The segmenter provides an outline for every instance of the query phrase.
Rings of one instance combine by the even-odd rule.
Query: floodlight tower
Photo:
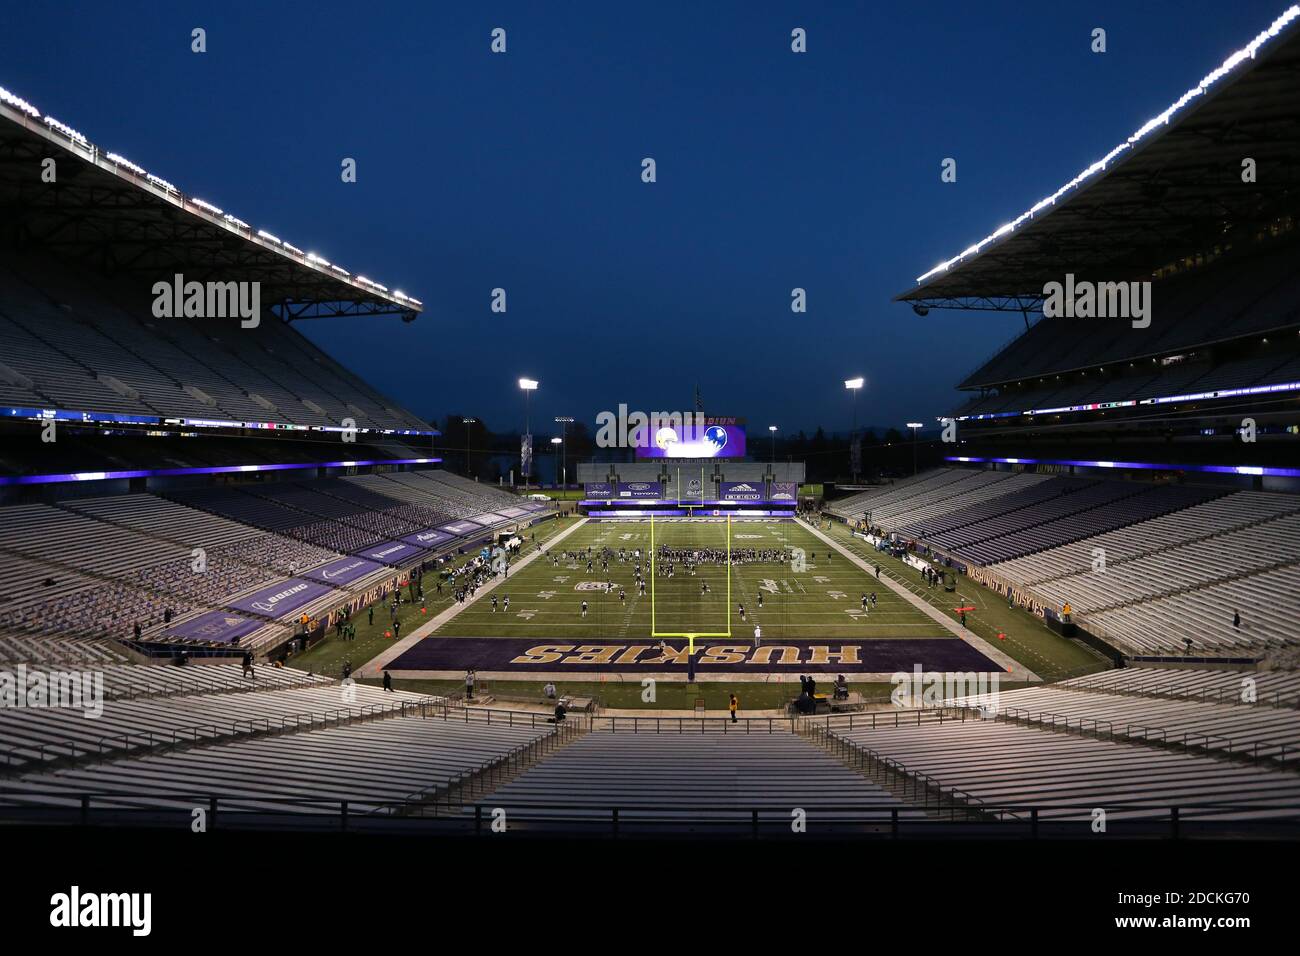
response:
[[[566,437],[567,424],[573,423],[576,420],[570,416],[558,416],[553,420],[557,423],[561,424],[562,431],[560,440],[564,479],[563,483],[567,488],[567,445],[565,441]]]
[[[852,479],[855,484],[858,478],[857,464],[859,459],[854,453],[854,442],[856,435],[856,398],[858,391],[862,389],[865,383],[865,378],[861,376],[843,381],[845,388],[853,394],[852,407],[852,429],[850,435],[850,452]]]
[[[917,422],[908,422],[907,427],[913,431],[913,448],[914,470],[914,477],[917,473],[917,456],[916,447],[918,430],[923,427],[923,423]]]
[[[526,419],[524,437],[530,452],[529,469],[520,468],[525,471],[531,469],[531,452],[530,409],[530,398],[531,392],[537,390],[540,382],[527,378],[521,377],[518,381],[519,388],[525,393],[525,411]],[[523,474],[524,490],[527,491],[528,485],[528,474]]]

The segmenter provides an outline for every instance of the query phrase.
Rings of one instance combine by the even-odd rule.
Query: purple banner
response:
[[[611,482],[587,482],[584,487],[584,493],[588,499],[611,499],[614,495],[614,490]]]
[[[229,643],[252,632],[262,626],[262,622],[218,610],[205,613],[192,619],[174,624],[165,630],[166,637],[172,637],[223,643]]]
[[[331,587],[318,582],[295,578],[259,590],[251,595],[229,602],[231,608],[259,614],[273,618],[281,618],[331,592]]]
[[[302,573],[304,577],[334,585],[345,584],[383,569],[383,565],[360,557],[346,557]]]
[[[464,536],[484,530],[476,522],[466,519],[460,519],[460,520],[440,526],[439,530],[454,536]]]
[[[720,499],[726,501],[759,501],[763,500],[762,482],[724,482],[720,483]]]
[[[405,542],[422,548],[433,549],[448,541],[452,540],[454,536],[441,531],[431,530],[404,536],[401,540]]]
[[[499,513],[508,518],[518,518],[525,515],[529,512],[524,508],[512,507],[499,510]]]
[[[639,499],[657,499],[661,497],[662,487],[659,482],[618,482],[618,497],[622,499],[630,498]]]
[[[534,512],[543,510],[547,508],[549,504],[537,501],[530,501],[521,505],[527,512]]]
[[[355,552],[363,557],[386,564],[394,565],[406,560],[417,557],[423,552],[421,548],[404,541],[390,541],[381,544],[372,546]]]
[[[770,501],[775,502],[796,502],[798,497],[798,482],[779,482],[773,481],[771,485]]]
[[[473,520],[482,525],[489,527],[508,522],[510,519],[502,514],[488,512],[480,514],[474,516]]]

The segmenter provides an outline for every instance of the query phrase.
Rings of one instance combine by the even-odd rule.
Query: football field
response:
[[[961,638],[876,577],[872,565],[865,570],[794,520],[695,520],[589,521],[464,605],[386,663],[393,671],[426,677],[452,677],[470,668],[496,675],[652,674],[685,680],[692,642],[700,678],[755,679],[774,673],[887,674],[919,666],[927,670],[1003,670],[981,650],[982,642]],[[638,586],[638,565],[646,587]]]

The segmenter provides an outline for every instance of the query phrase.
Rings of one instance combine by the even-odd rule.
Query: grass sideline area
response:
[[[354,615],[352,621],[356,630],[356,639],[347,642],[332,633],[309,649],[293,656],[286,662],[289,666],[319,674],[338,676],[345,660],[350,660],[354,668],[370,660],[391,644],[389,617],[387,605],[377,602],[374,607],[374,624],[370,623],[365,609]],[[409,633],[452,604],[450,589],[444,587],[444,594],[438,595],[431,576],[426,576],[426,591],[424,604],[410,602],[405,591],[398,613],[402,633]],[[559,518],[542,522],[521,535],[524,541],[520,558],[544,546],[551,538],[573,526],[578,518]],[[467,554],[458,560],[462,563],[472,556]]]
[[[968,627],[1049,681],[1106,669],[1109,665],[1087,646],[1060,637],[1029,612],[1008,608],[1004,599],[968,579],[961,578],[956,598],[977,608],[966,616]],[[561,690],[566,694],[595,697],[604,707],[648,710],[691,710],[700,699],[708,710],[725,710],[729,693],[736,692],[743,710],[776,710],[797,693],[793,679],[780,680],[776,675],[769,683],[707,682],[694,684],[658,682],[654,702],[644,701],[639,680],[566,680]],[[292,666],[337,676],[346,658],[357,668],[389,646],[386,608],[376,608],[375,625],[368,625],[365,613],[356,616],[357,640],[346,642],[331,635],[310,650],[291,659]],[[853,537],[845,524],[834,522],[821,527],[839,546],[854,553],[953,618],[954,595],[939,588],[926,588],[914,570]],[[835,601],[822,598],[808,612],[828,619],[821,625],[809,625],[789,603],[777,615],[772,601],[765,602],[764,635],[811,633],[845,611],[843,607],[826,609]],[[648,547],[648,525],[634,526],[592,522],[584,531],[567,539],[560,549],[575,550],[590,534],[617,543],[639,539],[620,536],[644,533]],[[501,633],[502,612],[493,620],[489,600],[471,605],[444,628],[446,633],[468,634],[464,627],[472,625]],[[406,634],[451,604],[450,594],[427,593],[424,607],[404,602],[398,614]],[[493,681],[484,690],[490,694],[522,701],[540,700],[540,682],[535,680]],[[546,546],[551,538],[573,526],[578,519],[569,517],[544,522],[530,531],[521,556]],[[829,561],[828,589],[841,585],[859,586],[867,578],[839,553]],[[582,638],[583,626],[594,631],[599,620],[593,609],[586,623],[575,615],[556,612],[552,636]],[[437,694],[459,693],[464,685],[458,680],[395,680],[398,689]],[[802,525],[788,522],[781,536],[767,539],[774,544],[796,542],[810,552],[826,547]],[[869,699],[887,697],[892,688],[887,683],[850,681],[852,688]],[[740,592],[752,595],[745,605],[757,611],[752,598],[761,567],[740,568]],[[556,569],[550,561],[537,561],[509,584],[516,589],[526,586],[524,576],[532,572],[556,577]],[[666,542],[658,541],[660,530],[674,526],[656,522],[656,543],[687,543],[693,525],[677,524]],[[880,611],[890,606],[898,614],[906,604],[885,586],[875,586]],[[683,598],[698,599],[699,575],[672,579]],[[628,628],[642,615],[648,635],[648,607],[632,613]],[[860,636],[862,628],[839,624],[834,630]],[[602,626],[615,622],[613,607],[606,607]],[[736,539],[733,524],[733,548],[756,542],[750,538]],[[847,592],[845,603],[857,605],[857,592]],[[879,617],[877,627],[898,634]],[[580,568],[561,571],[585,575],[585,561]],[[617,593],[605,597],[608,604],[618,605]],[[923,617],[908,606],[905,613],[923,621]],[[708,573],[726,575],[723,568],[711,568]],[[520,597],[515,597],[511,609],[520,609]],[[748,636],[746,630],[735,632],[740,639]],[[528,627],[535,635],[544,629]]]

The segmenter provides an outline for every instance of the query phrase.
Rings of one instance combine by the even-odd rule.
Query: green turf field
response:
[[[765,579],[792,581],[795,576],[787,564],[784,577],[773,573],[778,568],[753,565],[734,570],[731,622],[738,638],[751,636],[754,616],[762,622],[764,638],[780,636],[779,626],[798,628],[804,607],[830,621],[841,614],[837,636],[884,635],[885,617],[871,617],[891,610],[916,623],[936,627],[837,553],[827,564],[820,559],[827,547],[801,525],[785,522],[751,526],[732,524],[732,548],[756,546],[770,540],[773,546],[803,547],[816,567],[798,576],[805,590],[764,591],[764,609],[757,609],[756,592]],[[649,634],[649,596],[636,605],[630,565],[611,562],[609,576],[600,574],[597,563],[588,577],[585,562],[562,561],[563,569],[541,559],[516,573],[494,593],[511,595],[511,614],[490,611],[490,605],[469,606],[439,633],[539,636],[561,639],[596,637],[598,618],[628,628],[627,637]],[[968,628],[1050,681],[1106,668],[1107,664],[1087,648],[1053,634],[1034,615],[1007,607],[1003,598],[962,577],[956,595],[922,585],[915,571],[851,536],[848,527],[833,521],[826,528],[838,545],[860,555],[894,579],[951,616],[955,600],[978,608],[968,615]],[[777,707],[792,695],[785,685],[714,682],[696,685],[661,685],[655,704],[642,702],[639,683],[620,684],[592,681],[565,682],[565,693],[597,697],[605,706],[644,709],[686,709],[702,698],[711,709],[723,709],[729,692],[738,691],[744,709]],[[377,613],[373,627],[363,614],[356,617],[358,640],[344,642],[332,636],[290,662],[294,666],[336,676],[345,658],[358,667],[388,647],[385,613]],[[645,535],[642,551],[648,548],[648,524],[590,523],[564,540],[557,549],[575,551],[588,545],[635,548],[622,535]],[[720,605],[698,599],[699,578],[674,575],[669,591],[660,594],[656,577],[656,614],[675,593],[696,603],[689,611],[670,611],[673,620],[695,617],[698,611],[719,612]],[[428,587],[425,605],[401,605],[402,634],[408,633],[451,604],[448,588],[441,597]],[[606,597],[592,591],[588,620],[581,621],[576,581],[607,578],[626,583],[628,606],[619,603],[617,591]],[[695,535],[725,544],[725,533],[702,524],[675,526],[656,521],[656,540],[663,530],[671,547]],[[525,539],[524,555],[547,546],[553,537],[573,527],[577,519],[569,518],[540,523]],[[493,692],[528,700],[539,692],[536,680],[493,681]],[[430,693],[456,693],[460,681],[409,680],[398,677],[396,687]],[[878,606],[865,621],[851,617],[846,609],[859,606],[862,588],[877,594]],[[745,599],[748,623],[738,630],[734,606],[740,594],[756,596]],[[869,698],[889,694],[889,685],[853,682]],[[937,636],[921,627],[894,627],[888,636]],[[842,600],[825,593],[819,599],[809,584],[824,591],[844,591]],[[736,536],[756,533],[768,536],[757,540]],[[525,618],[517,617],[525,609],[539,612]],[[717,574],[721,569],[701,569],[700,574]],[[479,632],[463,629],[484,624]],[[568,575],[567,583],[553,580]]]
[[[656,548],[727,550],[728,526],[724,521],[658,522],[591,522],[564,539],[550,554],[515,572],[489,596],[468,605],[435,633],[459,636],[563,638],[576,641],[693,634],[752,639],[754,625],[761,625],[764,640],[808,638],[950,638],[950,633],[841,555],[835,553],[804,527],[789,521],[732,521],[730,528],[732,554],[750,550],[802,551],[803,561],[756,560],[732,565],[729,584],[727,563],[701,562],[693,575],[676,561],[671,578],[649,568],[652,529]],[[647,593],[641,596],[634,575],[639,549]],[[878,601],[868,612],[862,609],[861,595],[874,593]],[[581,612],[582,601],[589,603],[585,619]]]

